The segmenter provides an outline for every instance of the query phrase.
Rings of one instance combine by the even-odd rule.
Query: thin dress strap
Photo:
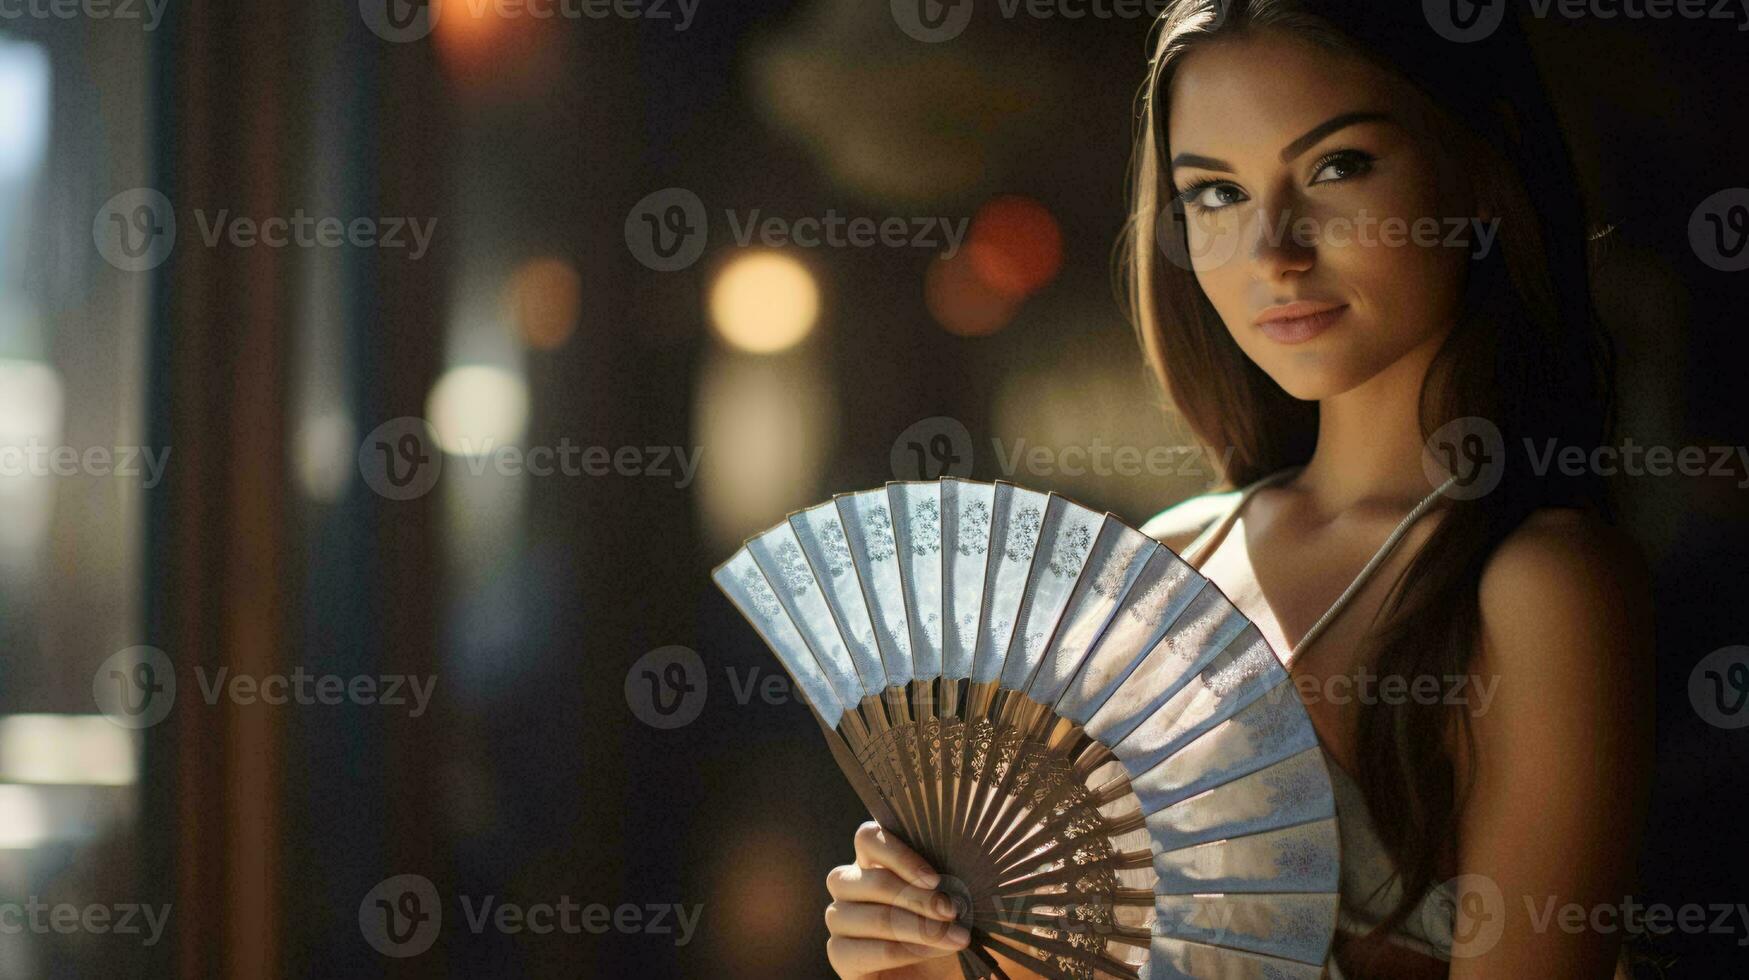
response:
[[[1411,528],[1457,481],[1455,475],[1423,499],[1403,518],[1347,587],[1286,655],[1284,661],[1295,659],[1335,618],[1384,562]],[[1274,484],[1299,471],[1297,467],[1279,471],[1253,483],[1242,491],[1233,508],[1218,522],[1206,531],[1186,549],[1185,562],[1198,569],[1225,537],[1244,506],[1257,491]]]
[[[1288,467],[1254,481],[1240,490],[1232,508],[1217,521],[1213,523],[1186,547],[1182,557],[1191,567],[1199,569],[1202,564],[1221,542],[1245,505],[1257,491],[1274,484],[1299,471],[1302,467]]]

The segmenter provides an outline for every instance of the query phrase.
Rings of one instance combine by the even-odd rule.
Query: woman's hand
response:
[[[968,931],[957,923],[952,899],[935,890],[941,878],[913,851],[872,821],[861,824],[854,837],[855,863],[834,868],[827,877],[827,889],[833,900],[826,908],[825,921],[831,935],[827,945],[828,961],[843,980],[947,980],[961,975],[954,954],[969,943]]]

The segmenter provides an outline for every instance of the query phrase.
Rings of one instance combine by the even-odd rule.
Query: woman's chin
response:
[[[1307,372],[1303,370],[1270,374],[1272,378],[1289,396],[1302,401],[1318,401],[1338,395],[1354,386],[1352,380],[1345,376],[1337,377],[1325,372]]]

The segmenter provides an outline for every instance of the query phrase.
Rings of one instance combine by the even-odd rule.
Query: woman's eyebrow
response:
[[[1394,117],[1384,111],[1364,110],[1340,114],[1314,127],[1305,134],[1289,143],[1280,153],[1280,161],[1286,164],[1335,131],[1355,125],[1372,122],[1399,124]],[[1179,153],[1171,159],[1171,167],[1193,167],[1201,169],[1232,172],[1232,166],[1227,161],[1192,153]]]

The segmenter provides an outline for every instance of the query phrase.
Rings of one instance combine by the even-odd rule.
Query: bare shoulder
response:
[[[1649,576],[1644,559],[1635,543],[1618,528],[1589,513],[1571,509],[1548,509],[1534,512],[1495,549],[1483,569],[1480,585],[1480,599],[1485,617],[1492,613],[1511,615],[1526,608],[1565,609],[1620,602],[1636,605],[1643,602],[1649,589]]]
[[[1490,670],[1548,679],[1578,670],[1595,670],[1601,660],[1624,666],[1649,664],[1651,649],[1650,575],[1638,546],[1621,530],[1588,513],[1566,509],[1545,509],[1533,513],[1495,549],[1483,568],[1478,592],[1485,640],[1482,658],[1493,661]]]
[[[1240,491],[1235,490],[1200,495],[1187,499],[1164,510],[1148,520],[1140,529],[1177,553],[1191,543],[1207,528],[1222,517],[1233,505]]]

